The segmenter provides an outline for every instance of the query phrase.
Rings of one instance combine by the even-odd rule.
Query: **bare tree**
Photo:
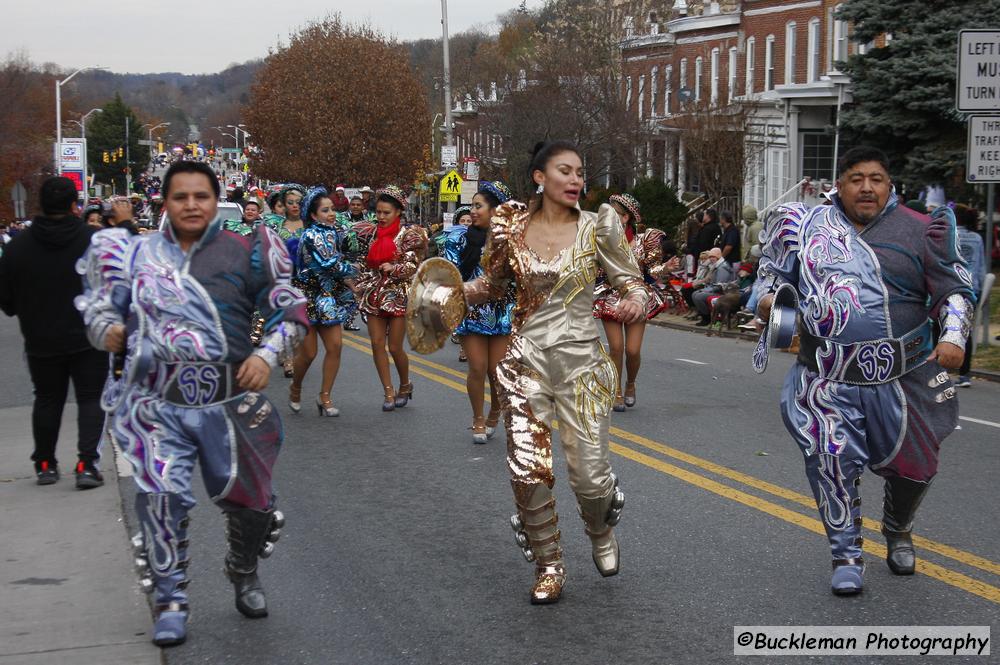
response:
[[[673,125],[682,130],[689,174],[695,177],[709,201],[715,201],[726,198],[740,200],[748,174],[762,147],[761,143],[748,140],[751,134],[752,106],[735,100],[726,104],[714,104],[704,98],[698,102],[688,102],[682,108],[682,112],[673,119]]]

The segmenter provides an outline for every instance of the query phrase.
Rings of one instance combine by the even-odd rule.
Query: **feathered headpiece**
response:
[[[492,194],[498,201],[501,204],[505,203],[512,198],[512,193],[506,185],[500,181],[484,181],[479,186],[478,191]]]
[[[300,209],[300,217],[305,224],[310,224],[309,213],[310,206],[317,198],[329,196],[327,189],[321,186],[317,186],[310,189],[304,196]]]
[[[306,195],[307,191],[305,187],[299,184],[293,183],[290,183],[283,185],[280,191],[280,197],[283,202],[290,191],[295,191],[304,197]]]
[[[408,201],[408,197],[402,188],[395,185],[387,185],[384,187],[377,190],[376,195],[378,197],[385,195],[397,201],[402,209],[406,209]]]
[[[619,204],[631,215],[633,224],[637,224],[641,223],[640,204],[636,198],[629,194],[623,193],[610,196],[610,202]]]

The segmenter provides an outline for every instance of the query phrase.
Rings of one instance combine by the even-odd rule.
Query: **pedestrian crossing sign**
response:
[[[441,179],[439,189],[439,202],[455,202],[459,201],[463,180],[456,170],[451,170]]]

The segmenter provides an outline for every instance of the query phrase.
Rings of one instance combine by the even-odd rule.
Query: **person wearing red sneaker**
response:
[[[74,269],[78,258],[86,251],[95,230],[78,217],[77,191],[71,179],[53,176],[44,182],[40,192],[42,215],[36,217],[30,227],[10,241],[0,259],[0,309],[10,316],[18,316],[35,395],[32,416],[34,450],[32,454],[38,485],[56,484],[60,477],[56,451],[63,411],[72,380],[77,403],[78,442],[77,487],[84,490],[104,484],[99,470],[101,433],[104,419],[99,400],[108,370],[107,354],[93,349],[88,341],[83,319],[74,307],[74,298],[82,294],[82,285]]]

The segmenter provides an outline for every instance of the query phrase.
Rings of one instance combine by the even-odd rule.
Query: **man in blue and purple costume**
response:
[[[278,413],[263,394],[272,369],[291,353],[304,334],[306,324],[305,299],[290,283],[291,263],[284,243],[264,224],[245,237],[222,229],[217,213],[219,182],[207,164],[185,161],[174,164],[163,177],[163,193],[169,221],[162,233],[135,237],[115,228],[97,233],[78,267],[86,286],[78,301],[92,345],[116,354],[121,361],[104,389],[103,407],[112,414],[112,434],[132,466],[137,487],[136,510],[141,530],[133,540],[144,587],[155,595],[153,642],[164,647],[184,642],[187,618],[188,512],[196,503],[191,488],[194,465],[198,461],[209,497],[225,511],[229,548],[224,568],[235,589],[237,610],[251,618],[267,616],[266,599],[257,576],[258,557],[270,555],[284,519],[276,509],[270,476],[284,435]],[[247,334],[255,308],[264,319],[264,335],[256,348],[252,347]]]
[[[863,585],[860,482],[865,465],[884,478],[882,534],[886,537],[888,567],[897,575],[913,575],[916,561],[911,535],[915,513],[937,471],[940,442],[957,426],[958,406],[954,388],[946,370],[960,366],[973,312],[972,280],[958,249],[954,214],[942,207],[930,218],[898,205],[884,152],[862,146],[848,151],[839,162],[837,188],[830,203],[810,210],[798,203],[779,207],[764,231],[759,288],[771,292],[761,297],[757,313],[762,320],[780,321],[778,306],[785,301],[786,321],[794,321],[797,308],[800,352],[783,385],[781,407],[785,425],[804,454],[806,470],[833,555],[832,592],[840,596],[860,593]],[[761,343],[753,361],[758,372],[766,365],[766,345]],[[782,324],[778,323],[762,335],[762,342]]]

